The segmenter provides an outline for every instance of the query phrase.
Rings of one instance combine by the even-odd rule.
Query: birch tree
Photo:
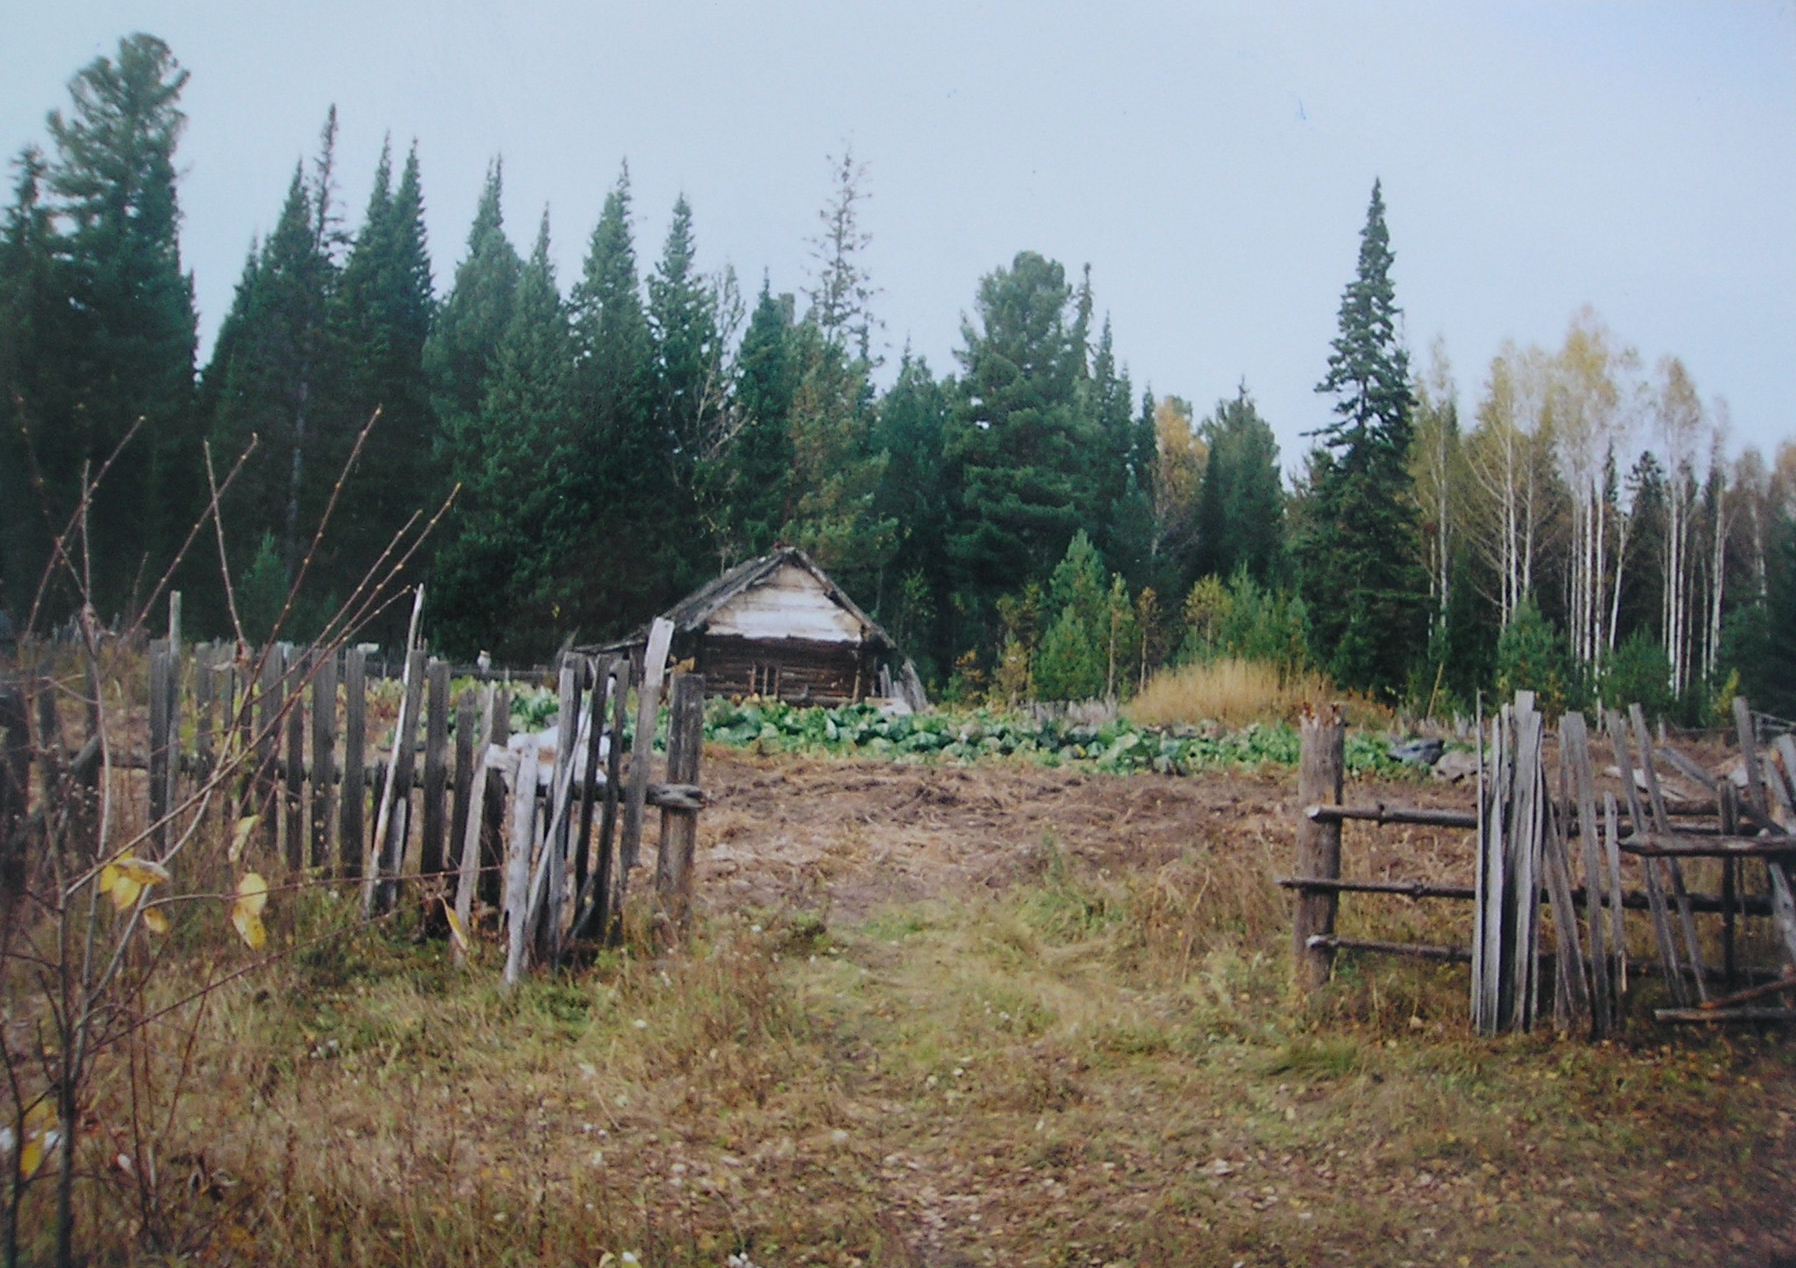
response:
[[[1463,464],[1457,402],[1457,390],[1443,337],[1437,337],[1431,346],[1429,369],[1416,383],[1415,437],[1411,454],[1411,472],[1429,559],[1430,586],[1437,622],[1445,620],[1451,595],[1451,566],[1455,544]]]
[[[1615,646],[1615,631],[1609,618],[1613,608],[1615,516],[1610,493],[1614,450],[1625,441],[1631,418],[1630,384],[1639,360],[1630,348],[1618,348],[1606,328],[1588,307],[1574,316],[1564,344],[1551,367],[1550,403],[1557,442],[1558,469],[1570,497],[1570,546],[1566,563],[1568,636],[1574,657],[1587,665]]]
[[[1471,503],[1471,538],[1497,578],[1497,594],[1490,596],[1498,605],[1501,623],[1508,623],[1522,597],[1531,594],[1545,535],[1550,499],[1549,472],[1553,438],[1548,412],[1551,360],[1537,345],[1521,349],[1507,340],[1493,361],[1485,392],[1478,409],[1478,424],[1465,446]]]
[[[1659,560],[1662,579],[1661,642],[1672,670],[1672,689],[1681,695],[1690,677],[1691,545],[1697,485],[1696,467],[1704,422],[1704,410],[1692,379],[1679,359],[1667,355],[1658,362],[1653,400],[1653,419],[1660,457],[1666,472],[1665,507],[1666,524]]]

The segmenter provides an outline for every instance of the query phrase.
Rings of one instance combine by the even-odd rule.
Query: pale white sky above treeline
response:
[[[237,0],[74,0],[15,6],[0,22],[0,148],[38,142],[74,71],[136,29],[160,35],[191,74],[183,148],[184,260],[196,275],[204,347],[224,314],[252,237],[272,228],[296,160],[313,155],[327,108],[338,106],[340,191],[352,223],[359,219],[383,138],[419,147],[437,287],[449,285],[489,159],[504,156],[507,226],[523,251],[548,204],[563,287],[571,286],[605,193],[629,161],[640,263],[656,259],[676,195],[691,199],[703,267],[734,266],[750,299],[766,271],[776,291],[803,291],[832,155],[848,144],[867,167],[864,224],[891,369],[905,343],[947,372],[980,276],[1030,248],[1092,273],[1096,297],[1137,386],[1189,398],[1201,414],[1244,379],[1294,467],[1329,405],[1316,395],[1374,177],[1383,180],[1408,341],[1419,368],[1444,337],[1467,421],[1502,340],[1557,347],[1574,312],[1587,304],[1650,365],[1664,353],[1681,356],[1705,398],[1726,398],[1733,450],[1796,437],[1796,11],[1791,4],[1217,4],[802,0],[760,3],[405,0],[250,5]]]

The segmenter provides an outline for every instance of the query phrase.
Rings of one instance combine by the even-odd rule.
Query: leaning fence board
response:
[[[481,849],[477,891],[482,901],[495,908],[501,908],[507,844],[507,824],[504,801],[507,785],[504,772],[489,766],[484,777],[485,791],[476,801],[483,809],[481,816]],[[510,740],[509,710],[512,696],[509,691],[497,688],[488,709],[490,721],[487,743],[503,751]]]
[[[591,895],[587,883],[591,870],[590,847],[598,772],[603,740],[605,709],[609,684],[608,662],[587,661],[585,669],[587,683],[586,710],[583,716],[587,742],[582,773],[580,819],[573,851],[574,873],[572,883],[575,894],[573,919],[576,927],[582,923],[582,913]]]
[[[609,942],[620,932],[623,889],[616,847],[617,825],[620,807],[623,727],[627,717],[627,697],[632,675],[631,662],[626,658],[614,663],[609,750],[607,754],[607,784],[601,814],[599,854],[594,900],[600,936]]]
[[[1761,779],[1755,732],[1748,703],[1743,697],[1735,696],[1732,702],[1732,711],[1736,726],[1736,734],[1745,768],[1747,796],[1752,807],[1763,817],[1770,813]]]
[[[1664,856],[1664,863],[1677,905],[1679,921],[1684,937],[1688,960],[1693,970],[1693,978],[1699,1000],[1708,998],[1704,970],[1699,943],[1680,865],[1675,856]],[[1655,832],[1670,833],[1669,819],[1657,774],[1650,737],[1642,707],[1637,703],[1630,705],[1629,715],[1639,748],[1651,806]],[[1656,864],[1648,857],[1645,865],[1652,868]]]
[[[462,848],[470,815],[470,804],[474,788],[476,743],[476,731],[480,724],[476,690],[464,690],[456,700],[453,757],[453,773],[451,781],[451,806],[448,830],[448,852],[444,866],[453,872],[459,869]]]
[[[516,771],[512,781],[512,810],[506,850],[505,885],[503,900],[508,948],[502,979],[506,987],[514,986],[521,972],[528,931],[526,927],[533,848],[536,840],[537,803],[532,791],[536,785],[539,756],[535,745],[526,745],[517,755]]]
[[[552,965],[559,966],[563,942],[562,920],[567,896],[567,854],[572,790],[574,782],[576,748],[579,737],[581,672],[573,663],[564,663],[558,677],[558,725],[554,764],[551,779],[550,826],[543,846],[544,891],[543,908],[537,933],[538,955]]]
[[[1577,914],[1571,891],[1569,864],[1560,817],[1549,808],[1543,840],[1544,863],[1553,920],[1557,953],[1555,957],[1555,1024],[1558,1029],[1593,1025],[1592,993],[1579,940]]]
[[[310,657],[304,649],[292,648],[286,652],[283,695],[285,750],[283,813],[284,841],[289,873],[298,874],[306,866],[302,804],[304,789],[304,746],[305,714],[302,705]]]
[[[413,651],[417,644],[418,630],[425,590],[421,585],[416,588],[403,659],[400,704],[394,727],[394,736],[383,786],[376,800],[375,829],[363,882],[362,900],[364,917],[372,915],[378,905],[381,911],[391,910],[394,892],[388,883],[389,874],[386,862],[394,853],[389,839],[395,836],[403,843],[403,829],[395,834],[392,822],[395,812],[401,762],[409,762],[411,754],[409,709],[415,707],[413,689],[415,680]]]
[[[645,795],[652,755],[653,734],[657,718],[660,692],[673,631],[673,622],[658,616],[652,625],[645,650],[643,678],[638,691],[638,708],[632,747],[629,791],[619,850],[618,878],[620,893],[637,861]]]
[[[365,828],[364,810],[367,793],[364,774],[366,728],[365,711],[366,652],[359,648],[349,648],[345,653],[344,692],[345,717],[343,769],[338,830],[338,875],[345,879],[359,879],[362,875]]]
[[[261,816],[260,829],[264,850],[271,859],[278,848],[278,788],[276,767],[279,755],[281,692],[284,656],[279,645],[269,645],[263,649],[256,691],[256,720],[254,730],[257,759],[255,804],[257,813]]]
[[[1643,864],[1642,869],[1647,892],[1652,903],[1652,921],[1656,944],[1664,976],[1677,1004],[1687,1004],[1689,1000],[1656,867],[1650,861]],[[1628,773],[1634,770],[1627,729],[1619,712],[1611,709],[1607,715],[1607,725],[1618,769],[1625,773],[1622,782],[1636,838],[1650,832],[1634,779]]]
[[[1586,725],[1582,714],[1567,713],[1560,723],[1560,746],[1564,798],[1569,806],[1575,804],[1580,831],[1580,853],[1585,885],[1586,938],[1590,954],[1593,1031],[1598,1038],[1606,1036],[1617,1019],[1612,998],[1613,981],[1602,901],[1602,871],[1595,805],[1593,773],[1591,769]]]
[[[433,658],[426,667],[426,719],[421,818],[419,873],[427,878],[436,876],[444,870],[444,844],[446,829],[444,797],[448,782],[449,664]]]
[[[309,862],[312,867],[321,869],[329,866],[331,859],[330,839],[331,811],[337,777],[336,748],[338,656],[334,646],[320,650],[312,680],[311,705],[311,771],[309,842]]]
[[[452,950],[458,962],[464,957],[466,943],[473,935],[472,907],[477,883],[481,840],[486,817],[484,812],[488,782],[488,756],[493,750],[492,740],[497,730],[496,710],[502,695],[489,686],[484,689],[484,707],[481,712],[480,734],[468,770],[470,791],[476,790],[477,800],[471,801],[464,821],[455,898],[455,923],[451,928],[459,932],[460,939]]]
[[[166,847],[169,804],[167,773],[171,758],[171,721],[169,715],[169,683],[172,670],[170,650],[166,640],[158,639],[150,643],[148,651],[148,768],[147,775],[148,821],[156,854],[161,855]]]

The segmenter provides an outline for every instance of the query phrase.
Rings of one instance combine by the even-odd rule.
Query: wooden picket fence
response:
[[[1673,746],[1654,742],[1639,705],[1604,715],[1602,733],[1622,791],[1598,794],[1592,738],[1582,715],[1568,712],[1550,737],[1530,692],[1521,692],[1491,720],[1481,753],[1477,804],[1469,810],[1342,805],[1342,726],[1337,710],[1305,717],[1302,727],[1296,867],[1277,883],[1295,891],[1293,938],[1299,985],[1309,992],[1323,987],[1338,951],[1372,952],[1471,964],[1471,1023],[1480,1034],[1529,1030],[1550,1010],[1555,1027],[1602,1037],[1618,1031],[1630,980],[1626,911],[1647,912],[1654,952],[1650,969],[1664,984],[1671,1005],[1654,1011],[1662,1022],[1796,1021],[1796,1009],[1761,1002],[1785,992],[1796,1001],[1796,910],[1791,873],[1796,851],[1796,743],[1784,733],[1763,749],[1746,701],[1734,700],[1736,735],[1745,768],[1744,788],[1715,777]],[[1351,821],[1419,825],[1475,832],[1469,885],[1342,878],[1341,824]],[[1344,937],[1336,933],[1338,901],[1344,892],[1472,902],[1473,918],[1465,943],[1433,945]],[[1748,918],[1768,919],[1778,967],[1742,964],[1743,926]],[[1719,860],[1719,893],[1694,892],[1684,870],[1697,860]],[[1660,767],[1695,786],[1700,795],[1679,800],[1665,795]],[[1640,890],[1623,890],[1624,862],[1639,879]],[[1556,789],[1546,759],[1556,749]],[[1697,916],[1716,917],[1704,937]]]
[[[559,691],[557,726],[540,740],[510,734],[512,683],[475,681],[452,693],[453,666],[414,647],[405,658],[388,740],[386,709],[363,648],[274,645],[260,650],[159,638],[148,646],[146,747],[114,754],[112,767],[139,770],[152,857],[159,857],[191,827],[202,807],[223,805],[236,835],[233,846],[264,870],[358,889],[364,912],[372,916],[418,900],[428,927],[449,933],[458,957],[466,953],[482,912],[495,917],[506,933],[505,981],[510,985],[530,964],[558,964],[575,941],[615,940],[650,807],[661,814],[653,914],[664,941],[677,940],[690,922],[696,820],[705,800],[699,781],[705,683],[697,674],[664,675],[667,638],[659,623],[639,682],[627,657],[565,655],[553,675]],[[50,690],[35,693],[43,709],[34,739],[27,715],[32,676],[21,672],[0,683],[0,737],[7,744],[0,793],[6,847],[28,848],[29,769],[34,759],[69,766]],[[655,779],[654,740],[665,685],[670,704],[661,778]],[[95,734],[71,763],[86,772],[99,748]],[[626,714],[633,689],[637,707],[632,728]]]

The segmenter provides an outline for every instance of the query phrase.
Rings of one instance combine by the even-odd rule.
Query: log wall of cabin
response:
[[[780,699],[831,705],[862,699],[873,690],[874,665],[864,646],[846,643],[787,639],[754,640],[709,634],[700,640],[694,656],[696,669],[705,675],[708,693],[722,695],[776,694]],[[768,674],[778,674],[774,690],[768,690]]]

